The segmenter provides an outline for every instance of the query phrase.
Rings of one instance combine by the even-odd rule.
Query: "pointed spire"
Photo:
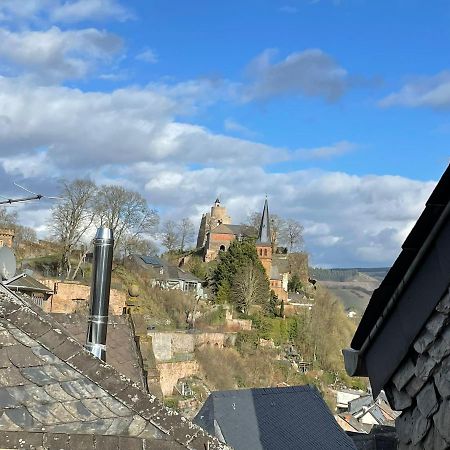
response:
[[[264,205],[263,214],[262,212],[261,222],[259,230],[258,243],[271,245],[271,237],[270,220],[267,196]]]

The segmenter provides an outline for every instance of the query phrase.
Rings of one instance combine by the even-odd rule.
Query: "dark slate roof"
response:
[[[163,406],[154,396],[147,394],[109,365],[91,355],[62,328],[59,323],[36,306],[19,297],[0,285],[0,443],[6,442],[6,433],[10,441],[19,442],[28,439],[43,443],[45,448],[81,448],[66,444],[66,440],[74,443],[85,442],[84,449],[94,448],[88,442],[94,434],[96,443],[107,442],[97,448],[143,448],[166,449],[186,448],[203,450],[205,442],[210,442],[210,449],[221,448],[219,443],[206,435],[203,431],[175,412]],[[132,446],[134,441],[141,446],[129,447],[125,446],[126,441]],[[59,438],[59,443],[51,443],[52,438]]]
[[[108,316],[107,343],[107,362],[117,370],[128,378],[143,387],[142,372],[139,361],[139,357],[134,339],[133,332],[127,316]],[[64,329],[82,345],[84,345],[86,338],[87,322],[88,318],[87,314],[77,313],[78,314],[52,313],[50,315],[59,322]]]
[[[281,449],[328,450],[355,449],[353,443],[338,425],[316,388],[311,386],[288,387],[252,389],[214,392],[210,395],[193,422],[201,426],[208,432],[217,436],[222,435],[227,444],[238,450],[277,450]]]
[[[40,292],[49,294],[53,294],[53,291],[47,286],[41,283],[37,280],[29,275],[23,273],[3,282],[3,284],[11,290],[16,291],[16,290],[24,292]]]
[[[286,255],[280,255],[274,254],[272,260],[272,264],[275,264],[278,268],[280,274],[287,273],[291,272],[290,271],[289,261]]]
[[[398,441],[394,427],[384,426],[379,426],[375,425],[369,434],[349,432],[347,433],[352,439],[355,445],[358,450],[397,450]]]
[[[450,165],[449,165],[427,202],[424,210],[402,246],[402,250],[398,257],[380,285],[374,292],[351,343],[352,348],[357,349],[361,346],[385,308],[395,290],[404,277],[411,264],[439,219],[442,215],[450,200]]]
[[[132,255],[132,259],[142,267],[149,270],[152,270],[153,277],[158,280],[171,281],[177,281],[181,280],[183,281],[201,283],[201,280],[191,273],[186,271],[159,258],[137,255]],[[163,269],[161,274],[161,269]]]
[[[378,288],[374,292],[353,338],[350,349],[344,351],[346,367],[351,375],[366,376],[370,377],[374,395],[377,395],[403,359],[415,338],[422,328],[438,302],[446,291],[450,282],[450,260],[447,256],[450,243],[450,167],[449,165],[427,202],[424,210],[402,246],[402,251]],[[406,319],[409,326],[403,326]],[[389,346],[390,352],[384,351]]]
[[[270,218],[268,206],[268,201],[266,197],[265,201],[259,229],[258,240],[257,239],[258,244],[262,244],[271,245],[272,240],[270,222]]]
[[[151,265],[155,267],[161,267],[164,265],[163,261],[159,258],[155,256],[139,256],[145,264]]]

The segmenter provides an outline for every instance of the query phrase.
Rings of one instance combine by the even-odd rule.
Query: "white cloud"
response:
[[[116,0],[75,0],[73,1],[65,1],[56,7],[52,9],[50,16],[53,21],[58,22],[71,22],[88,21],[110,19],[116,19],[120,21],[124,21],[133,17],[132,13],[129,11]]]
[[[0,57],[9,62],[11,70],[45,81],[60,81],[66,79],[74,79],[84,77],[95,68],[98,64],[107,62],[122,49],[122,42],[120,38],[107,32],[91,28],[87,29],[63,31],[57,27],[52,27],[46,31],[33,31],[13,32],[0,28]]]
[[[300,158],[313,160],[328,159],[346,154],[356,149],[357,148],[356,144],[346,141],[341,141],[332,145],[307,149],[300,149],[295,152]]]
[[[425,107],[435,109],[450,109],[450,71],[443,71],[434,76],[418,78],[406,84],[397,92],[391,94],[382,99],[378,104],[382,107],[386,107],[401,106],[414,108],[415,107]]]
[[[321,97],[330,102],[335,101],[342,96],[348,87],[348,76],[347,71],[336,63],[330,56],[319,49],[310,49],[288,55],[284,60],[273,63],[272,61],[277,52],[273,49],[267,49],[251,62],[247,69],[247,73],[252,81],[243,89],[243,100],[248,101],[262,99],[268,99],[275,96],[284,95],[301,95],[315,97]]]
[[[147,161],[158,162],[176,159],[179,164],[197,163],[202,164],[234,164],[237,158],[245,165],[257,161],[262,164],[288,158],[288,152],[283,149],[277,149],[250,141],[212,133],[201,126],[178,122],[174,118],[185,106],[178,103],[176,94],[174,99],[162,93],[167,89],[131,88],[117,90],[111,93],[84,93],[78,90],[64,87],[48,86],[37,87],[24,81],[0,78],[0,101],[4,108],[0,126],[4,133],[0,133],[0,156],[9,153],[13,148],[22,153],[33,148],[48,148],[48,156],[59,167],[74,166],[78,167],[101,164],[108,160],[111,165]]]
[[[44,176],[50,172],[54,173],[55,168],[49,159],[46,151],[38,151],[30,154],[20,154],[12,156],[10,155],[0,158],[0,162],[6,174],[11,175],[19,175],[24,178],[30,178]]]
[[[150,49],[145,49],[135,57],[137,58],[135,59],[145,62],[153,64],[158,62],[158,57],[154,50]]]
[[[86,21],[96,21],[110,19],[114,19],[120,21],[124,21],[134,18],[133,14],[129,9],[122,5],[116,0],[1,0],[0,5],[0,21],[9,22],[22,22],[26,23],[42,21],[47,21],[55,23],[72,23]]]
[[[37,85],[28,79],[0,77],[0,186],[6,193],[13,180],[23,180],[36,191],[55,195],[55,178],[88,176],[100,183],[119,183],[140,191],[166,216],[200,217],[219,194],[236,223],[245,220],[249,212],[260,209],[267,192],[272,212],[304,222],[306,247],[311,252],[313,263],[335,266],[352,265],[390,264],[400,249],[401,241],[418,215],[434,184],[389,176],[357,176],[344,173],[313,170],[298,170],[285,173],[271,173],[263,166],[298,157],[320,158],[337,156],[351,150],[355,145],[346,141],[311,149],[292,151],[212,132],[205,127],[181,121],[182,114],[191,114],[223,98],[229,98],[239,90],[237,86],[222,80],[205,79],[174,84],[154,84],[143,87],[129,87],[109,92],[84,92],[78,89],[52,85]],[[23,220],[43,231],[47,210],[36,216],[25,205],[21,212]],[[271,72],[273,65],[259,61],[254,68],[258,74]],[[302,84],[295,88],[302,93],[309,85]],[[26,56],[15,56],[17,65]],[[227,124],[236,130],[237,122]],[[268,80],[258,78],[260,85]]]
[[[239,134],[250,138],[251,137],[255,138],[258,134],[247,127],[241,124],[235,120],[231,118],[228,118],[224,120],[224,129],[229,132]]]

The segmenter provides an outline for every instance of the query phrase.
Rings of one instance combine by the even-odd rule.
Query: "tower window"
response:
[[[267,249],[264,249],[264,256],[267,256]]]
[[[221,251],[225,251],[226,250],[224,245],[221,245],[219,249]]]

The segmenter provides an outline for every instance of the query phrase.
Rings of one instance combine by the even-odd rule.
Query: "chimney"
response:
[[[112,229],[106,228],[98,228],[96,235],[93,242],[94,246],[92,273],[92,278],[90,294],[90,309],[86,341],[85,347],[95,356],[106,362],[106,343],[110,289],[112,264],[114,241]]]

